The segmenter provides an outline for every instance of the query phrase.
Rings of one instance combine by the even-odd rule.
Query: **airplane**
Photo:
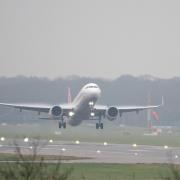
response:
[[[162,97],[162,104],[158,105],[142,106],[114,106],[98,105],[96,104],[101,95],[101,90],[99,86],[94,83],[90,83],[85,85],[74,99],[73,101],[66,104],[50,105],[42,105],[18,104],[14,104],[0,103],[0,105],[4,106],[11,107],[18,109],[22,112],[22,110],[36,111],[40,116],[40,113],[48,113],[48,117],[42,118],[39,119],[56,120],[60,121],[59,122],[59,128],[66,128],[66,123],[70,124],[72,126],[77,126],[81,124],[83,120],[95,120],[99,121],[96,124],[96,129],[103,129],[104,127],[102,120],[106,118],[111,121],[112,121],[122,116],[123,113],[134,112],[139,113],[139,111],[156,108],[163,106],[164,102]],[[69,102],[72,98],[68,96]]]

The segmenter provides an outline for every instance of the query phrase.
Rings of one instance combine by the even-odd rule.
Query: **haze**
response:
[[[179,9],[180,5],[180,1],[156,0],[147,1],[141,0],[129,0],[124,1],[116,0],[75,0],[33,0],[29,1],[19,0],[0,0],[0,76],[14,76],[18,75],[35,76],[43,76],[51,78],[62,76],[68,76],[74,74],[82,76],[109,78],[115,78],[122,74],[129,74],[136,75],[149,74],[163,78],[169,78],[175,76],[180,76],[179,66],[180,68],[180,13]]]

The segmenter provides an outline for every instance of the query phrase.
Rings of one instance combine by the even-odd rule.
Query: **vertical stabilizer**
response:
[[[147,126],[150,133],[152,129],[152,124],[151,115],[152,111],[153,110],[149,109],[147,111]],[[149,91],[148,96],[148,105],[151,105],[151,94]]]
[[[71,90],[69,86],[68,88],[68,104],[71,104],[72,102]]]

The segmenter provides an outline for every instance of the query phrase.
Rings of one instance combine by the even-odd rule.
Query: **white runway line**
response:
[[[127,151],[134,152],[149,152],[149,150],[129,150]]]

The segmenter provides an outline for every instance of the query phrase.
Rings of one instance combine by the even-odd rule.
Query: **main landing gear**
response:
[[[59,125],[60,130],[62,128],[66,129],[66,122],[61,122],[60,120]]]
[[[96,124],[96,129],[103,129],[104,125],[103,127],[103,123],[99,123],[101,122],[97,123]]]
[[[94,106],[94,102],[92,101],[89,102],[90,114],[90,119],[92,119],[93,120],[95,116]],[[103,129],[104,127],[103,123],[101,122],[102,116],[102,114],[100,114],[98,115],[99,119],[99,121],[100,122],[96,123],[96,129]]]
[[[96,124],[96,129],[103,129],[104,127],[103,123],[101,121],[102,118],[100,114],[99,118],[99,122],[97,123]]]
[[[66,129],[66,122],[64,121],[64,117],[62,117],[61,121],[59,123],[59,129],[64,128],[62,129]]]

